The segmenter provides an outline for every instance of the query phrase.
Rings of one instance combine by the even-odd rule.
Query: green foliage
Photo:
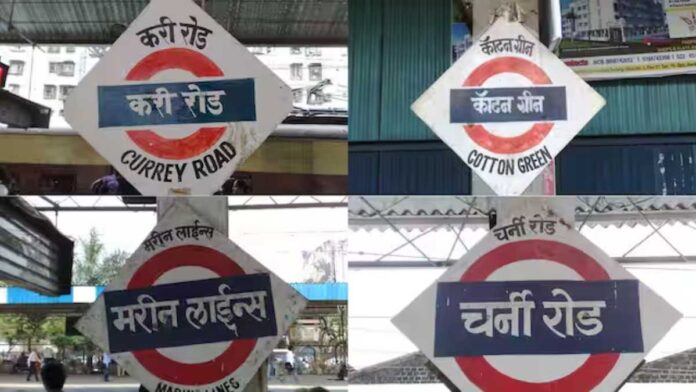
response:
[[[347,327],[348,323],[347,316],[347,306],[337,306],[337,314],[323,316],[319,318],[320,323],[319,327],[320,331],[320,340],[327,343],[332,347],[335,359],[339,362],[346,363],[347,346],[348,332]]]
[[[115,277],[129,256],[126,252],[119,250],[106,254],[106,250],[98,232],[92,227],[88,239],[80,239],[80,250],[79,255],[76,259],[73,268],[73,285],[85,285],[89,286],[106,285]]]
[[[5,314],[0,316],[0,337],[8,342],[10,349],[14,346],[20,344],[25,344],[30,348],[35,343],[51,335],[64,332],[64,319],[56,317],[48,317],[44,314]]]
[[[91,348],[91,344],[89,344],[86,338],[82,336],[68,336],[63,334],[59,334],[51,337],[50,340],[51,344],[58,348],[58,358],[61,360],[65,360],[66,349],[72,349],[76,351],[89,351]]]

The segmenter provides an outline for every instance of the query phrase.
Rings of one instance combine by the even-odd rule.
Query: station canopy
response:
[[[387,196],[383,197],[351,197],[349,205],[349,216],[351,227],[355,229],[369,229],[387,230],[395,227],[404,228],[421,228],[444,223],[448,224],[465,222],[468,227],[488,228],[490,212],[495,209],[495,198],[467,196],[442,197],[436,196]],[[688,197],[635,196],[631,197],[617,196],[559,196],[574,204],[576,226],[601,227],[614,226],[618,227],[625,226],[633,227],[676,223],[691,224],[696,221],[696,198]]]
[[[317,46],[346,45],[348,33],[348,0],[194,0],[201,6],[222,26],[245,45],[274,45]],[[25,44],[112,44],[149,2],[148,0],[10,0],[0,2],[0,43]]]

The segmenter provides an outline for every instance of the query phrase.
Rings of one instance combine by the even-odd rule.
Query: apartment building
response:
[[[575,0],[568,3],[563,12],[563,35],[567,37],[573,36],[580,39],[607,40],[611,37],[610,30],[615,29],[622,30],[623,40],[629,40],[633,36],[658,33],[667,31],[663,0]]]
[[[87,73],[99,60],[105,51],[105,47],[43,45],[34,47],[26,45],[17,46],[0,46],[0,61],[10,66],[6,86],[7,90],[52,109],[50,128],[60,129],[69,127],[63,116],[63,107],[64,99]],[[279,76],[292,88],[295,106],[306,109],[347,109],[348,60],[346,47],[249,47],[250,51]]]
[[[292,89],[295,106],[308,109],[333,109],[346,110],[348,103],[348,49],[343,47],[251,47],[248,49],[288,84]]]
[[[102,49],[97,47],[44,45],[33,47],[26,45],[17,46],[0,46],[0,62],[10,65],[6,85],[6,89],[16,94],[48,107],[52,108],[51,128],[67,128],[68,124],[63,117],[63,104],[65,99],[86,73],[98,62]]]

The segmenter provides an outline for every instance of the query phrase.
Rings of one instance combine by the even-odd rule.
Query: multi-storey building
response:
[[[620,30],[624,40],[630,40],[635,37],[666,31],[666,25],[664,8],[662,0],[573,0],[563,11],[563,34],[567,37],[571,36],[582,39],[607,40],[611,38],[610,29]]]
[[[65,128],[69,127],[63,116],[63,103],[65,98],[86,74],[99,60],[105,49],[104,47],[73,46],[21,46],[0,46],[0,61],[10,66],[6,89],[16,94],[53,109],[50,128]],[[347,109],[348,60],[346,48],[334,47],[323,48],[287,47],[251,47],[250,50],[293,89],[293,98],[296,106],[309,109]]]
[[[279,76],[293,89],[293,101],[297,107],[313,109],[347,109],[348,60],[346,47],[249,47],[250,51]]]
[[[99,59],[99,49],[81,46],[32,46],[22,45],[20,46],[0,46],[0,61],[10,66],[6,85],[6,89],[25,98],[51,108],[52,115],[50,124],[52,128],[67,128],[68,124],[63,117],[63,103],[65,99],[76,85]]]

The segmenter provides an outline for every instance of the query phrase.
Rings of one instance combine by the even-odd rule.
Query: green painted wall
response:
[[[438,139],[410,110],[411,105],[450,65],[450,42],[451,0],[349,0],[350,102],[349,137],[352,142],[369,141],[421,141]],[[681,75],[674,77],[618,80],[591,83],[607,101],[607,105],[580,134],[586,136],[609,135],[632,135],[678,133],[696,133],[696,75]]]
[[[696,75],[680,75],[671,77],[660,78],[628,79],[591,83],[606,100],[607,104],[582,132],[581,135],[590,136],[602,135],[688,133],[696,133]]]
[[[437,139],[427,127],[409,110],[411,105],[450,65],[450,0],[349,0],[350,102],[349,136],[351,141],[400,140],[418,140]]]

